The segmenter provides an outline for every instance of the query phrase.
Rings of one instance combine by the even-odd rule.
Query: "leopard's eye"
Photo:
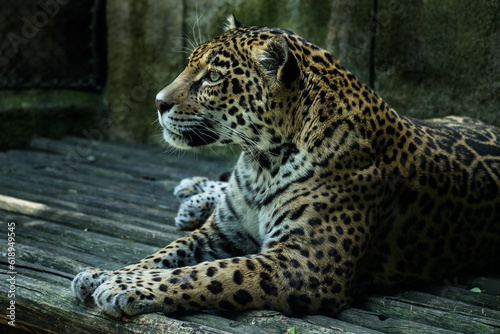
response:
[[[216,82],[221,79],[221,74],[218,72],[214,71],[210,71],[209,73],[209,77],[212,82]]]

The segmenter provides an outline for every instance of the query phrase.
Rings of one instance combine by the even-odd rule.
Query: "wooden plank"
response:
[[[318,315],[309,315],[301,318],[312,323],[316,324],[339,331],[343,333],[371,334],[378,334],[382,333],[380,331],[360,326],[334,318]]]
[[[78,229],[69,227],[62,228],[57,224],[29,217],[17,216],[5,216],[0,211],[0,228],[5,228],[6,221],[15,221],[17,234],[16,245],[19,251],[17,260],[58,269],[69,273],[74,274],[90,266],[108,269],[116,269],[135,262],[157,250],[155,247],[135,242],[125,242],[121,239],[111,237],[96,233],[82,231]]]
[[[363,309],[381,314],[385,317],[394,317],[432,326],[464,333],[497,333],[500,326],[500,321],[482,316],[466,314],[448,309],[436,308],[435,305],[430,305],[405,299],[398,296],[386,296],[382,297],[368,297],[363,304]]]
[[[83,187],[88,186],[92,188],[102,189],[103,191],[119,194],[123,192],[137,194],[135,195],[149,193],[151,198],[162,199],[171,194],[172,188],[179,182],[170,180],[171,172],[157,176],[162,179],[157,182],[151,182],[141,177],[134,177],[129,174],[115,170],[111,170],[93,165],[80,165],[73,167],[68,171],[63,167],[59,169],[51,165],[52,161],[44,161],[50,157],[46,157],[33,159],[39,164],[35,171],[28,165],[23,165],[17,158],[13,157],[9,154],[0,156],[0,167],[6,176],[12,176],[20,180],[31,181],[35,181],[34,185],[40,184],[44,185],[48,183],[58,188],[62,188],[67,184]],[[43,178],[38,181],[33,179],[33,174]],[[179,175],[172,175],[176,180],[180,180]],[[171,186],[170,191],[166,189],[165,185]]]
[[[432,307],[433,309],[447,311],[468,316],[488,317],[487,318],[500,320],[500,311],[499,311],[482,306],[478,306],[465,303],[452,298],[446,298],[441,296],[437,296],[417,291],[406,291],[397,295],[397,297],[404,301],[408,301],[414,303],[427,307]],[[496,302],[500,304],[500,299]],[[500,326],[500,322],[498,322],[499,328]]]
[[[433,326],[420,322],[416,322],[402,319],[397,316],[388,316],[380,312],[363,310],[355,308],[350,308],[345,310],[338,315],[338,319],[342,320],[349,323],[379,331],[385,333],[425,334],[431,333],[442,334],[446,334],[461,333],[456,331],[440,328],[437,326]]]
[[[169,215],[173,216],[179,204],[169,190],[165,195],[156,196],[151,192],[133,193],[130,189],[124,190],[115,190],[104,187],[101,185],[92,185],[87,183],[71,181],[58,182],[54,182],[54,180],[43,175],[37,174],[26,177],[22,180],[17,179],[16,174],[12,174],[8,176],[0,176],[0,181],[6,190],[19,184],[23,185],[24,182],[31,186],[33,192],[44,193],[49,193],[66,198],[72,197],[84,196],[93,198],[98,203],[104,204],[109,202],[114,205],[133,206],[137,212],[143,209],[153,210],[154,216],[161,216],[163,211],[167,217]],[[138,212],[134,215],[141,215]]]
[[[76,190],[72,192],[72,196],[57,196],[60,194],[49,191],[41,194],[37,191],[28,192],[4,187],[2,192],[6,196],[14,198],[22,198],[28,201],[41,204],[52,207],[55,210],[65,210],[77,212],[91,216],[95,216],[113,220],[150,229],[156,231],[167,233],[177,238],[185,234],[178,230],[174,225],[174,220],[175,210],[158,210],[140,207],[110,200],[101,206],[95,204],[91,201],[87,201],[78,194]],[[142,210],[146,210],[150,213],[150,217],[137,217],[135,213]],[[59,199],[55,197],[62,197],[65,199]]]
[[[211,327],[221,331],[233,333],[257,334],[266,333],[278,333],[275,330],[268,328],[257,326],[243,322],[203,312],[185,315],[176,318],[182,321],[187,321],[191,323],[194,323]],[[286,330],[278,332],[279,333],[285,333]],[[306,332],[300,332],[303,333],[308,333]]]
[[[443,287],[436,287],[429,290],[428,292],[438,296],[444,297],[446,298],[463,302],[467,304],[488,308],[493,310],[500,311],[500,297],[498,296],[485,293],[480,293],[469,291],[464,289],[451,286],[445,286]]]
[[[77,189],[72,189],[60,190],[32,188],[31,191],[24,188],[29,186],[29,182],[16,181],[16,187],[10,188],[12,183],[8,184],[0,175],[0,185],[3,195],[17,198],[21,198],[30,201],[53,206],[61,209],[77,211],[106,218],[114,217],[112,219],[123,221],[134,221],[139,224],[147,224],[154,228],[161,230],[165,229],[173,233],[178,232],[174,225],[175,208],[179,205],[177,201],[165,201],[160,205],[155,205],[155,201],[150,201],[148,206],[139,206],[134,203],[123,202],[114,198],[110,198],[105,200],[94,195],[81,194]],[[171,208],[165,207],[165,204],[170,205]]]
[[[93,146],[90,154],[79,154],[78,146],[80,142],[83,148],[88,142],[88,140],[71,137],[67,137],[60,141],[52,140],[44,138],[38,138],[30,143],[30,147],[47,152],[56,153],[62,156],[65,160],[79,162],[82,164],[93,160],[98,161],[101,159],[121,162],[122,165],[135,165],[139,170],[151,168],[168,170],[177,168],[184,172],[182,177],[192,176],[189,172],[193,171],[193,163],[195,163],[197,172],[202,175],[217,179],[222,173],[233,168],[237,158],[222,155],[218,156],[211,155],[208,157],[200,153],[191,153],[181,152],[177,155],[173,154],[165,154],[165,149],[163,148],[146,145],[127,143],[115,143],[106,141]],[[88,156],[94,157],[89,161]]]
[[[4,211],[0,211],[0,218],[3,224],[7,221],[16,221],[16,228],[20,233],[18,237],[23,238],[27,238],[30,242],[38,240],[49,245],[57,245],[58,248],[68,249],[77,252],[87,251],[89,246],[93,248],[105,248],[108,250],[115,250],[128,256],[137,256],[143,253],[148,253],[158,248],[153,246],[135,242],[124,242],[123,239],[105,235],[68,226],[62,226],[59,224],[36,218],[14,214],[10,214]],[[85,248],[81,247],[85,244]]]
[[[297,333],[317,334],[330,333],[339,333],[339,328],[336,327],[334,321],[332,327],[324,322],[316,321],[316,322],[306,317],[296,318],[284,316],[284,315],[278,312],[272,311],[255,310],[241,313],[237,313],[228,315],[232,320],[245,323],[274,331],[278,333],[284,333],[290,328],[295,327]],[[356,332],[351,332],[348,330],[340,329],[340,331],[344,333],[358,333]],[[377,333],[373,331],[364,331],[367,333]]]
[[[117,236],[121,238],[160,247],[164,246],[165,240],[172,240],[172,236],[167,233],[159,231],[152,231],[146,228],[131,225],[109,219],[94,216],[90,216],[82,213],[53,208],[51,206],[24,200],[8,196],[0,195],[0,209],[6,211],[39,218],[50,221],[55,222],[89,231],[98,232],[107,235]]]

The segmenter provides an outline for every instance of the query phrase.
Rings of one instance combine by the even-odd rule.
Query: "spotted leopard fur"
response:
[[[158,115],[165,140],[174,147],[188,149],[197,146],[239,144],[243,150],[219,203],[201,227],[137,263],[115,271],[89,270],[76,275],[72,285],[74,295],[81,300],[92,300],[106,313],[117,316],[159,311],[166,312],[215,308],[229,310],[268,308],[291,314],[318,313],[332,315],[349,305],[358,287],[368,284],[391,284],[440,278],[444,275],[500,259],[500,130],[472,119],[453,117],[423,121],[401,116],[375,93],[344,68],[331,54],[289,31],[275,28],[242,26],[233,18],[228,31],[195,49],[185,70],[157,96]]]

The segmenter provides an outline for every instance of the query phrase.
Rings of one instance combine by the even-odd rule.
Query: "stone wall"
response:
[[[70,90],[50,90],[48,91],[29,92],[23,91],[10,91],[0,94],[0,150],[11,148],[21,148],[27,146],[34,136],[38,136],[54,138],[60,138],[64,136],[83,136],[85,132],[99,127],[105,117],[105,112],[102,102],[102,95],[94,92]]]
[[[402,6],[400,13],[394,16],[387,28],[383,29],[377,39],[377,50],[375,57],[377,76],[375,88],[399,111],[410,116],[427,118],[448,115],[467,115],[500,126],[500,1],[485,1],[477,2],[451,1],[415,1],[410,5]]]
[[[183,1],[167,0],[145,0],[141,1],[123,0],[107,0],[108,49],[108,72],[105,96],[105,102],[112,125],[111,137],[132,141],[152,141],[155,127],[153,122],[157,116],[154,101],[155,94],[176,76],[183,66],[182,45],[182,39],[184,10]]]
[[[214,0],[160,0],[108,0],[108,58],[109,66],[106,103],[113,126],[112,136],[121,139],[158,143],[160,130],[153,123],[156,118],[154,99],[157,92],[175,78],[185,65],[187,56],[194,46],[220,33],[226,16],[232,12],[246,25],[270,25],[290,29],[333,53],[345,66],[366,83],[370,83],[392,106],[402,114],[414,117],[425,118],[449,115],[468,115],[500,126],[500,1],[488,0],[474,3],[466,0],[415,1],[379,0],[377,8],[373,8],[373,1],[322,0],[238,0],[234,1]]]

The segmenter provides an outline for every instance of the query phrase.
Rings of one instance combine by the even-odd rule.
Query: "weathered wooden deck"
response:
[[[169,317],[162,314],[150,314],[122,320],[116,320],[101,314],[93,307],[78,303],[72,296],[70,285],[73,275],[89,266],[116,269],[141,259],[185,233],[174,228],[173,220],[179,203],[171,192],[181,178],[196,175],[204,175],[216,178],[233,164],[226,159],[178,153],[166,154],[163,148],[113,142],[91,142],[87,139],[67,138],[57,141],[40,138],[33,141],[28,149],[0,152],[0,324],[0,332],[10,332],[7,306],[15,300],[15,327],[38,333],[283,333],[294,326],[297,333],[454,333],[500,333],[500,281],[489,278],[479,278],[472,282],[446,282],[438,288],[403,292],[387,296],[370,296],[357,308],[351,308],[343,312],[335,319],[322,316],[310,316],[298,318],[286,317],[276,312],[256,311],[235,314],[204,312]],[[15,232],[15,254],[8,254],[8,232]],[[472,292],[466,289],[474,286],[484,289],[483,293]],[[15,278],[15,291],[11,291],[9,279]],[[16,260],[9,269],[9,256]],[[9,231],[9,225],[16,228]]]

